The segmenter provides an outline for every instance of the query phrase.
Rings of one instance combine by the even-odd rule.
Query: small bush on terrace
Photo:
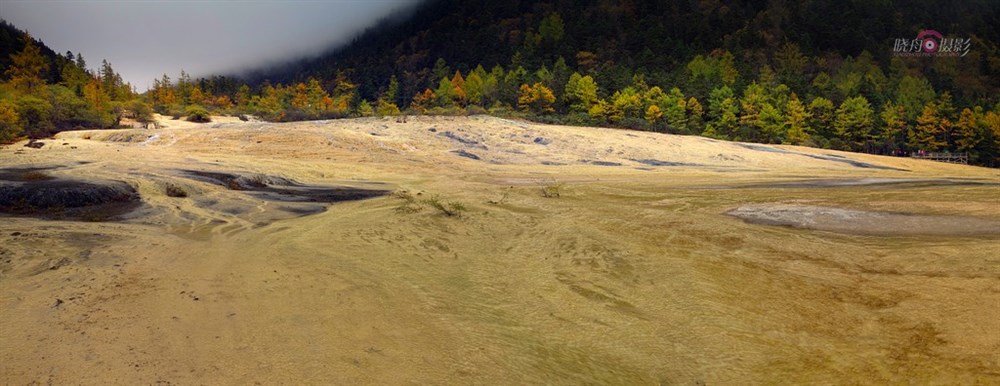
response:
[[[196,122],[205,123],[211,121],[210,116],[208,112],[204,107],[196,105],[192,105],[187,107],[185,115],[187,116],[187,120],[192,122]]]

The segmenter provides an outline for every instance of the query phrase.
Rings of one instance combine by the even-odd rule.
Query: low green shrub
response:
[[[203,123],[210,122],[211,120],[209,113],[204,107],[196,105],[192,105],[187,107],[185,111],[185,115],[187,116],[187,120],[191,122],[196,122]]]

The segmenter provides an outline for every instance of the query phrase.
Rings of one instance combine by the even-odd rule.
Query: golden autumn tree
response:
[[[375,115],[375,110],[367,100],[364,99],[359,103],[357,111],[360,116],[365,117],[369,117]]]
[[[217,108],[224,109],[228,109],[233,107],[233,103],[231,99],[228,95],[224,95],[213,98],[212,105]]]
[[[162,112],[166,111],[165,108],[174,105],[177,101],[177,96],[171,80],[167,74],[164,74],[160,80],[156,81],[154,88],[151,93],[153,101],[154,107],[158,108]]]
[[[327,112],[331,111],[334,101],[329,95],[323,97],[322,102],[323,107],[324,105],[324,111]]]
[[[414,97],[411,104],[411,108],[418,113],[424,113],[434,102],[437,97],[431,89],[427,88],[422,92],[418,92]]]
[[[189,104],[198,105],[203,105],[206,99],[205,95],[201,88],[196,84],[190,89],[189,100]]]
[[[887,101],[883,104],[879,116],[881,123],[881,128],[876,132],[876,136],[888,151],[894,151],[898,149],[904,137],[907,123],[905,117],[905,111],[903,106],[895,104],[891,101]]]
[[[10,83],[19,91],[29,94],[34,94],[40,91],[45,85],[45,80],[41,77],[49,68],[49,64],[45,57],[41,54],[41,51],[29,34],[25,34],[24,38],[25,42],[25,47],[18,53],[10,55],[11,64],[6,73],[10,78]]]
[[[388,102],[381,98],[377,100],[376,114],[380,116],[395,116],[401,114],[400,110],[396,104]]]
[[[309,78],[305,91],[308,101],[309,110],[310,114],[319,115],[320,111],[329,111],[329,105],[325,104],[325,99],[329,98],[328,94],[317,79],[313,78]]]
[[[917,125],[910,136],[910,148],[919,149],[929,151],[939,151],[947,146],[945,122],[947,119],[940,116],[938,105],[933,102],[928,102],[924,107],[921,114],[917,119]]]
[[[699,133],[703,131],[705,123],[703,119],[704,111],[702,106],[696,98],[692,96],[688,100],[686,104],[686,114],[688,117],[687,121],[688,127],[688,131],[692,133]]]
[[[955,137],[956,150],[964,152],[968,152],[976,149],[981,136],[979,133],[978,121],[980,120],[978,116],[982,116],[981,108],[976,109],[980,111],[975,112],[969,108],[965,108],[961,112],[958,120],[955,125]]]
[[[3,143],[11,141],[19,137],[23,131],[19,123],[20,119],[16,111],[16,108],[13,103],[5,99],[0,99],[0,143]]]
[[[305,84],[299,81],[294,87],[293,95],[291,101],[291,108],[299,110],[306,110],[309,106],[309,97],[307,93],[307,88]]]
[[[481,105],[484,91],[484,79],[479,72],[485,73],[481,65],[468,75],[468,79],[465,80],[465,90],[467,99],[469,104],[477,105]]]
[[[645,115],[645,119],[648,123],[652,125],[656,125],[660,120],[664,116],[662,111],[656,104],[651,104],[646,110]]]
[[[338,114],[346,114],[347,111],[356,94],[357,85],[350,81],[346,73],[341,71],[337,75],[333,92],[333,97],[335,101],[334,106],[334,112]]]
[[[784,123],[786,131],[784,142],[795,145],[801,145],[805,144],[809,141],[812,130],[808,123],[811,115],[795,94],[793,93],[786,107],[785,121]]]
[[[518,99],[518,107],[524,110],[530,110],[536,113],[549,113],[554,112],[553,104],[555,101],[555,97],[551,89],[545,86],[542,83],[538,82],[530,86],[526,84],[522,84],[519,89],[520,93]]]
[[[735,61],[733,55],[727,50],[722,53],[718,63],[719,68],[718,69],[720,78],[725,86],[731,86],[735,83],[739,75],[739,73],[735,65]]]
[[[284,107],[282,103],[282,92],[277,88],[269,84],[264,86],[260,97],[253,97],[250,104],[253,106],[253,111],[264,119],[273,120],[280,120],[284,118],[285,114]]]
[[[91,78],[91,80],[85,85],[83,90],[84,98],[95,111],[104,111],[107,106],[108,98],[104,92],[102,82],[96,78]]]
[[[460,71],[456,70],[455,74],[451,80],[451,85],[453,89],[453,96],[456,102],[461,106],[465,106],[467,99],[466,87],[466,83]]]

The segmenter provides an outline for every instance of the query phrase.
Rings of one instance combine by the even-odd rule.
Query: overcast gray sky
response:
[[[22,30],[26,30],[57,52],[64,53],[68,50],[82,53],[90,68],[98,67],[102,59],[107,59],[115,70],[142,92],[164,73],[176,80],[181,68],[194,76],[251,68],[264,64],[316,53],[337,44],[346,43],[360,31],[396,11],[409,8],[419,0],[205,0],[0,0],[0,16]]]

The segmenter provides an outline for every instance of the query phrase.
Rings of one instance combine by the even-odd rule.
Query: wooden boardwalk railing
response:
[[[942,162],[962,164],[968,164],[969,160],[969,153],[954,153],[934,152],[929,153],[922,153],[924,154],[915,153],[911,156],[914,158],[921,159],[925,159]]]

